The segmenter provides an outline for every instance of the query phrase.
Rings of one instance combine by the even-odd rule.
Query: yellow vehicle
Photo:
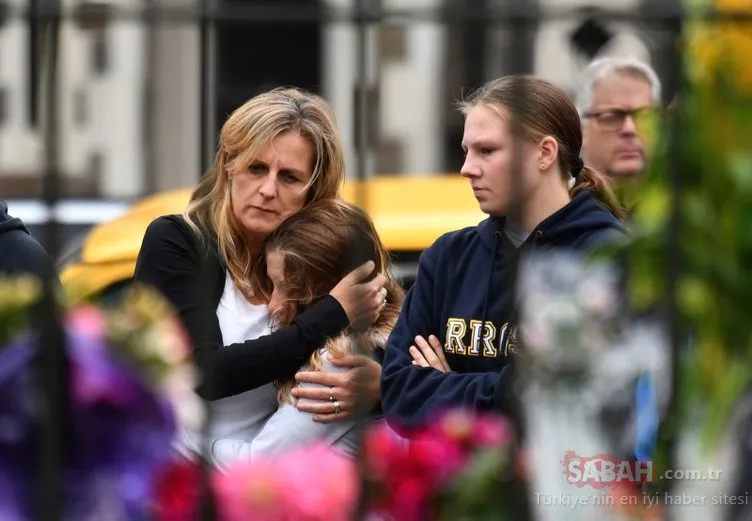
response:
[[[413,282],[420,253],[445,232],[477,224],[486,216],[481,212],[466,180],[457,175],[442,175],[422,178],[396,177],[380,177],[364,182],[347,182],[343,189],[343,197],[369,212],[385,245],[394,256],[394,276],[408,288]],[[94,226],[78,245],[74,245],[73,252],[61,267],[61,278],[64,286],[77,298],[89,298],[95,296],[112,294],[129,285],[132,279],[138,254],[146,228],[157,216],[182,212],[190,197],[191,189],[182,189],[156,194],[145,198],[135,204],[123,215],[113,220]]]

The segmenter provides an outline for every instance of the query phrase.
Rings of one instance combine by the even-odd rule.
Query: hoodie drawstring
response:
[[[481,317],[484,329],[485,329],[487,321],[487,311],[489,295],[492,289],[492,283],[494,271],[497,259],[497,252],[502,232],[497,230],[494,234],[494,239],[492,253],[492,262],[487,280],[486,289],[483,300],[482,312]]]
[[[542,237],[544,233],[540,230],[536,230],[533,235],[531,242],[530,248],[531,252],[537,247],[539,241]]]
[[[487,317],[489,295],[492,289],[493,276],[497,260],[497,253],[503,232],[497,229],[494,233],[494,237],[492,253],[492,261],[486,284],[486,290],[484,294],[481,317],[484,329],[489,321]],[[536,230],[529,239],[529,249],[531,252],[538,246],[538,242],[542,239],[544,233],[540,230]]]

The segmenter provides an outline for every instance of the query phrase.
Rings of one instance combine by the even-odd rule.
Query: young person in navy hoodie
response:
[[[490,81],[461,106],[465,119],[462,147],[466,154],[461,174],[468,179],[480,207],[489,217],[476,226],[445,234],[421,255],[416,282],[406,297],[399,318],[387,344],[381,379],[382,405],[388,423],[399,430],[416,426],[447,407],[463,406],[481,410],[506,410],[509,391],[505,370],[508,355],[515,350],[516,328],[513,315],[514,260],[519,252],[561,249],[587,252],[604,243],[624,236],[623,212],[606,178],[583,165],[580,156],[582,141],[580,117],[566,93],[550,82],[530,76],[512,76]],[[507,220],[512,189],[512,142],[507,115],[515,114],[522,132],[519,150],[521,210],[519,222]],[[444,357],[434,355],[432,343]]]

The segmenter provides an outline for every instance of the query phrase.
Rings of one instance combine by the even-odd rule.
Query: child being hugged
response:
[[[274,327],[283,327],[307,307],[328,294],[337,283],[354,268],[370,260],[376,265],[372,276],[382,273],[387,276],[384,302],[378,319],[362,335],[361,346],[356,345],[356,337],[350,330],[328,341],[308,360],[300,360],[305,371],[345,372],[347,368],[332,364],[331,359],[361,353],[362,347],[380,363],[387,339],[398,317],[404,296],[403,289],[388,275],[389,256],[376,231],[372,221],[363,210],[341,199],[314,202],[285,221],[264,243],[264,253],[254,267],[254,286],[263,292],[274,320]],[[300,445],[323,442],[348,455],[354,455],[360,430],[377,417],[374,413],[365,418],[348,418],[337,421],[317,422],[311,413],[298,411],[292,390],[297,386],[293,375],[277,382],[279,407],[252,441],[235,441],[235,457],[249,458],[283,452]],[[334,414],[354,397],[336,396],[333,388],[312,384],[299,384],[303,386],[320,387]]]

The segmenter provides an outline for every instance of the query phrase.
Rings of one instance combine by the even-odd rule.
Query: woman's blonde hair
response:
[[[220,131],[218,150],[211,168],[203,177],[192,195],[184,214],[186,221],[202,240],[214,240],[220,257],[237,287],[247,296],[255,294],[250,275],[254,258],[242,229],[232,210],[230,172],[248,168],[261,147],[283,133],[296,131],[312,145],[313,153],[312,175],[307,187],[305,203],[337,197],[345,177],[345,163],[342,141],[333,111],[325,100],[317,95],[294,88],[278,88],[252,98],[231,114]]]
[[[288,301],[275,317],[277,326],[287,325],[293,316],[318,299],[327,295],[342,278],[355,268],[370,260],[375,262],[375,273],[387,274],[387,302],[379,317],[365,335],[367,347],[371,349],[383,346],[398,317],[404,297],[404,291],[389,275],[390,258],[369,216],[362,209],[338,198],[319,201],[311,204],[287,220],[265,241],[265,253],[279,252],[284,260],[285,291]],[[260,255],[254,265],[254,284],[269,299],[273,287],[266,274],[266,255]],[[324,346],[331,357],[340,357],[352,352],[352,339],[345,334],[338,338],[330,339]],[[278,381],[280,403],[288,402],[295,380]],[[309,370],[321,370],[322,364],[318,349],[308,363]]]

